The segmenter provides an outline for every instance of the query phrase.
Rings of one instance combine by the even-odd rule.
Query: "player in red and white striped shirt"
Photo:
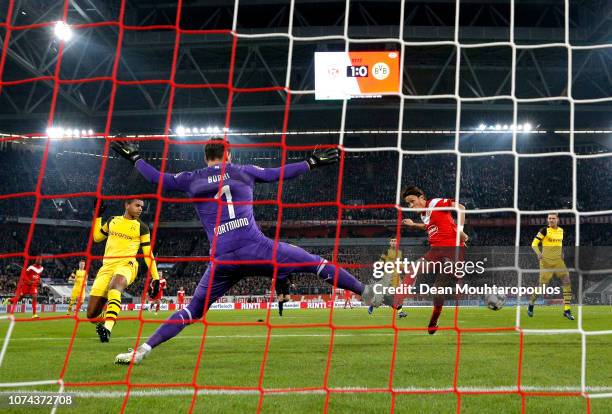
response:
[[[30,296],[32,300],[32,318],[38,318],[37,309],[37,303],[38,287],[43,269],[41,257],[36,257],[35,262],[24,271],[21,276],[16,289],[15,295],[12,300],[13,310],[14,313],[14,307],[23,296]]]
[[[425,193],[419,188],[415,186],[408,186],[402,192],[402,198],[410,208],[423,209],[420,215],[422,223],[415,223],[410,219],[403,220],[403,224],[410,228],[427,231],[429,244],[431,248],[423,258],[426,261],[434,262],[438,261],[443,262],[450,260],[462,260],[464,247],[468,237],[463,231],[465,220],[464,206],[449,198],[435,198],[427,199]],[[438,320],[442,310],[445,299],[443,295],[436,295],[433,300],[434,306],[428,327],[429,334],[433,335],[438,327]],[[451,210],[433,210],[442,207],[451,207],[459,209],[458,224],[454,221]],[[415,274],[409,279],[405,279],[404,284],[413,284],[417,278]],[[441,282],[450,282],[449,278],[437,277],[436,286]],[[456,236],[459,231],[459,237]]]

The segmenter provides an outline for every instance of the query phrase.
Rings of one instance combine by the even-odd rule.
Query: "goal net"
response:
[[[404,397],[451,398],[456,413],[469,406],[471,396],[515,396],[523,413],[535,398],[575,398],[584,413],[610,403],[612,383],[589,383],[590,371],[610,370],[589,354],[593,344],[600,351],[612,333],[612,327],[602,329],[585,315],[585,279],[608,276],[610,269],[580,270],[578,247],[592,242],[592,226],[607,221],[612,212],[609,202],[610,152],[597,147],[585,149],[584,135],[605,136],[611,132],[581,126],[577,109],[611,102],[610,87],[601,86],[597,97],[588,97],[573,84],[583,69],[597,60],[574,62],[585,54],[611,53],[612,43],[572,42],[571,1],[560,2],[552,13],[562,20],[562,38],[519,38],[515,29],[521,2],[508,1],[507,40],[466,42],[461,31],[481,12],[456,0],[452,9],[454,22],[446,40],[424,40],[407,24],[416,12],[413,2],[402,0],[385,10],[397,20],[389,34],[374,30],[372,34],[351,30],[353,16],[376,22],[358,3],[347,0],[335,34],[313,35],[297,25],[304,17],[298,0],[286,1],[286,31],[243,30],[240,22],[248,20],[250,9],[236,0],[229,28],[188,28],[183,24],[190,2],[177,0],[176,13],[168,24],[133,24],[127,17],[130,0],[118,1],[116,18],[75,23],[69,18],[80,2],[64,1],[60,20],[76,33],[104,27],[115,34],[108,74],[82,78],[63,65],[70,48],[67,40],[58,41],[54,73],[12,79],[4,75],[17,53],[12,46],[27,30],[58,28],[55,19],[33,24],[16,24],[21,2],[9,0],[1,25],[0,92],[31,83],[46,83],[51,86],[46,132],[1,135],[0,145],[36,143],[43,149],[33,191],[10,191],[0,194],[2,203],[22,199],[32,203],[23,244],[17,251],[0,252],[0,259],[18,261],[23,268],[33,262],[40,212],[49,200],[95,198],[95,217],[102,201],[125,200],[135,194],[156,205],[152,218],[151,246],[164,246],[160,240],[165,204],[184,211],[191,199],[168,197],[159,185],[121,195],[104,192],[108,180],[115,180],[111,141],[157,142],[158,150],[147,153],[158,163],[161,172],[172,172],[173,156],[185,147],[201,145],[218,132],[229,138],[232,151],[267,151],[260,159],[283,165],[318,147],[339,147],[342,153],[336,177],[293,187],[281,177],[269,200],[255,202],[255,212],[272,209],[266,216],[276,244],[287,230],[296,240],[311,227],[331,227],[323,237],[334,241],[323,250],[330,263],[370,273],[372,263],[347,264],[345,236],[360,233],[344,226],[354,220],[361,226],[379,225],[403,244],[415,236],[402,229],[402,219],[415,216],[401,198],[402,188],[411,183],[424,187],[429,194],[452,198],[466,206],[466,226],[503,227],[504,236],[481,236],[480,245],[508,245],[514,262],[489,271],[510,274],[515,285],[536,285],[540,269],[523,265],[518,246],[528,246],[549,213],[558,213],[574,247],[574,263],[569,265],[574,288],[576,324],[552,326],[525,324],[527,297],[514,297],[512,321],[482,325],[464,323],[462,300],[452,301],[445,311],[453,315],[433,339],[445,334],[439,355],[421,350],[432,345],[423,340],[402,348],[406,335],[425,335],[427,327],[408,327],[395,318],[382,324],[337,322],[338,305],[329,307],[328,314],[311,323],[280,323],[272,319],[274,295],[270,293],[264,318],[259,323],[242,318],[228,322],[205,316],[190,340],[197,348],[184,381],[167,383],[164,378],[134,379],[135,366],[104,379],[72,380],[68,376],[80,333],[91,325],[86,317],[43,314],[38,323],[8,311],[0,317],[5,326],[0,356],[0,373],[19,343],[11,340],[22,325],[73,320],[61,360],[58,375],[44,379],[1,381],[0,387],[9,391],[41,389],[87,395],[121,396],[120,412],[128,410],[135,395],[155,391],[161,396],[191,398],[189,410],[194,411],[200,395],[254,395],[256,412],[264,411],[269,396],[322,394],[321,410],[327,412],[337,396],[383,396],[380,405],[399,413]],[[291,118],[294,102],[314,102],[312,74],[299,72],[304,44],[314,49],[328,50],[399,50],[400,92],[386,93],[379,99],[344,99],[334,103],[337,109],[337,127],[325,128],[316,120]],[[239,381],[200,381],[212,362],[206,355],[210,341],[222,340],[214,331],[220,327],[246,330],[261,338],[254,379],[246,385]],[[294,358],[301,358],[301,337],[325,327],[328,340],[314,358],[323,363],[319,378],[276,387],[269,377],[275,335],[295,336]],[[150,86],[168,88],[162,99],[160,132],[118,136],[113,119],[124,88],[146,88]],[[121,77],[125,39],[136,33],[162,31],[171,38],[167,78],[138,79]],[[78,85],[109,84],[98,93],[108,97],[102,130],[61,130],[60,97]],[[353,336],[367,333],[372,355],[388,352],[383,380],[372,386],[358,378],[349,386],[336,386],[332,377]],[[95,191],[51,193],[44,188],[57,152],[98,159]],[[507,370],[513,381],[479,383],[462,372],[478,361],[478,339],[503,334],[511,343],[513,361]],[[226,68],[227,78],[206,78],[195,59],[190,65],[202,75],[197,83],[183,76],[181,50],[186,39],[209,39],[216,35],[229,45],[227,59],[217,64]],[[532,368],[525,369],[525,359],[539,360],[536,352],[555,356],[538,344],[539,338],[547,339],[542,343],[573,346],[578,360],[568,375],[574,378],[553,386],[533,386]],[[217,130],[199,128],[177,130],[175,105],[185,105],[185,91],[211,91],[221,108],[216,116],[223,126]],[[271,94],[281,106],[278,130],[234,131],[240,100],[262,99],[263,105]],[[249,70],[239,48],[272,39],[285,40],[286,69],[282,77],[266,66],[264,57]],[[406,379],[430,374],[410,371],[401,353],[442,359],[448,384],[441,387]],[[492,60],[504,54],[509,66],[491,91],[479,81],[473,53],[490,49]],[[432,56],[418,53],[448,51],[441,74],[425,88],[413,84],[408,62],[422,58],[425,67]],[[140,309],[137,314],[124,313],[119,322],[132,321],[134,349],[161,323]],[[45,261],[85,257],[87,270],[103,257],[93,250],[92,232],[88,230],[85,249],[43,256]],[[534,55],[551,50],[565,58],[558,78],[547,80]],[[520,65],[533,56],[532,75],[541,80],[547,96],[531,97],[520,80],[527,70]],[[562,126],[537,126],[530,112],[548,105],[563,116]],[[212,256],[165,257],[157,253],[159,263],[205,263],[214,261],[215,241],[210,241]],[[103,141],[98,151],[56,147],[61,138]],[[541,151],[526,140],[542,137],[560,142],[555,148]],[[258,87],[243,82],[249,71],[271,75]],[[552,186],[565,190],[560,199],[545,192]],[[140,302],[145,304],[150,275],[147,271]],[[593,201],[599,196],[585,193],[584,188],[599,188],[603,202]],[[529,191],[536,177],[552,182]],[[379,188],[358,188],[378,176]],[[482,104],[482,121],[475,121],[475,104]],[[432,20],[438,18],[426,3],[421,8]],[[454,121],[437,127],[438,117]],[[377,119],[384,112],[394,125]],[[47,338],[40,338],[39,347],[47,347]],[[367,111],[379,101],[382,109]],[[317,191],[311,202],[308,190]],[[237,70],[239,58],[245,71]],[[359,374],[368,377],[367,366]],[[269,287],[274,292],[276,276]],[[45,236],[53,240],[53,229]],[[184,369],[168,365],[166,370]],[[315,216],[325,210],[327,217]]]

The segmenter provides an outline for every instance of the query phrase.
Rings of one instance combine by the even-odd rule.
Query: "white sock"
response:
[[[151,346],[149,346],[146,342],[139,347],[141,351],[143,351],[145,354],[151,351],[152,350]]]

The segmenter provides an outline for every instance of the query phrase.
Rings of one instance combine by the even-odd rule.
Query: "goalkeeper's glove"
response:
[[[137,147],[132,143],[121,141],[113,141],[110,145],[113,150],[119,155],[135,164],[137,160],[142,158],[139,153]]]
[[[151,281],[149,291],[149,296],[150,298],[154,298],[159,293],[160,283],[159,279],[156,279]]]
[[[339,161],[339,152],[337,148],[332,148],[328,149],[319,149],[314,151],[310,157],[306,160],[308,163],[311,170],[315,168],[336,163]]]
[[[99,206],[97,217],[102,217],[105,211],[107,206],[105,205],[104,201],[101,201],[100,204],[100,208]]]

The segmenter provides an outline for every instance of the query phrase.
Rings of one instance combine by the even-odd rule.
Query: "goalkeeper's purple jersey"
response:
[[[253,209],[253,187],[256,182],[267,182],[278,181],[284,167],[284,179],[290,179],[309,171],[308,162],[288,164],[283,167],[275,168],[262,168],[252,165],[241,165],[227,164],[223,176],[223,184],[220,188],[222,173],[222,165],[217,165],[193,171],[174,174],[163,173],[163,190],[183,191],[191,198],[198,198],[221,199],[225,203],[221,205],[221,215],[218,226],[217,221],[220,203],[213,201],[202,201],[194,203],[197,215],[205,230],[212,247],[213,239],[217,237],[215,254],[220,254],[233,251],[247,244],[258,242],[266,237],[256,224]],[[161,173],[142,159],[136,162],[136,168],[146,180],[155,184],[159,181]]]

